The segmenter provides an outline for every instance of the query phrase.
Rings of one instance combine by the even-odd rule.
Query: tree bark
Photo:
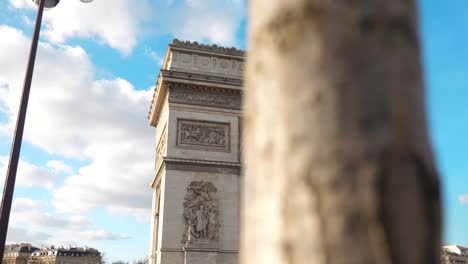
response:
[[[415,0],[374,1],[306,0],[251,0],[249,6],[249,34],[244,105],[245,113],[245,170],[241,240],[241,264],[345,263],[412,264],[434,264],[439,262],[441,220],[438,176],[434,163],[427,131]]]

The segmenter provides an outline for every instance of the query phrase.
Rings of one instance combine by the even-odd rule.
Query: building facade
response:
[[[240,164],[241,96],[244,52],[235,48],[201,45],[197,43],[174,40],[168,47],[164,63],[159,75],[149,115],[150,125],[156,127],[156,145],[155,174],[151,185],[153,189],[153,207],[149,262],[161,264],[237,264],[239,227],[239,186]]]
[[[21,244],[19,245],[7,245],[6,248],[3,259],[3,263],[14,264],[101,264],[101,255],[99,251],[95,249],[86,247],[46,247],[40,248],[33,247],[29,244]]]
[[[27,264],[29,258],[33,252],[39,250],[39,248],[35,247],[28,243],[21,243],[23,244],[18,244],[6,245],[5,248],[4,252],[3,261],[2,263],[7,264]]]
[[[468,248],[456,245],[448,245],[442,247],[441,258],[441,264],[459,264],[468,263]]]

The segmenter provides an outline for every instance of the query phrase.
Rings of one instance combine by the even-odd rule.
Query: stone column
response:
[[[245,100],[245,151],[247,163],[241,239],[241,264],[337,263],[356,264],[369,263],[434,264],[439,262],[440,242],[440,209],[438,176],[433,160],[427,131],[415,1],[407,0],[384,1],[292,0],[254,0],[249,2],[249,32]]]

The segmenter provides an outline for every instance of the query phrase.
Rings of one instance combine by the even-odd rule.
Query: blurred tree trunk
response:
[[[246,175],[244,192],[241,252],[241,264],[346,263],[364,264],[369,263],[434,264],[439,262],[441,220],[438,178],[428,137],[417,25],[416,4],[414,0],[373,1],[335,0],[252,0],[249,4],[249,33],[245,96]]]

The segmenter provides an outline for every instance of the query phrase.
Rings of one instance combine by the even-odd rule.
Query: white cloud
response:
[[[15,198],[12,206],[12,210],[16,212],[28,212],[38,210],[42,210],[46,208],[48,204],[42,201],[33,200],[28,198]]]
[[[468,194],[462,194],[464,195],[460,195],[458,198],[460,204],[463,205],[468,205]]]
[[[24,15],[22,16],[21,17],[24,25],[28,26],[32,26],[34,25],[34,21],[31,20],[28,16]]]
[[[214,43],[227,46],[232,46],[238,44],[236,40],[236,34],[240,27],[241,22],[245,18],[246,8],[246,4],[244,0],[183,0],[185,1],[175,2],[159,7],[165,11],[158,12],[157,18],[160,22],[161,26],[177,38],[184,40],[188,40]]]
[[[10,0],[10,6],[15,7],[13,8],[24,9],[35,9],[36,7],[36,6],[32,1],[24,0]]]
[[[58,160],[50,160],[49,162],[48,160],[47,167],[49,167],[51,169],[54,174],[61,174],[59,173],[71,174],[73,173],[73,169],[62,161]]]
[[[34,145],[50,153],[88,161],[87,165],[80,168],[71,176],[65,178],[63,184],[54,190],[53,203],[59,212],[83,212],[94,207],[105,207],[110,213],[132,215],[140,219],[149,219],[151,200],[151,191],[148,186],[153,174],[154,160],[154,130],[148,125],[147,114],[153,90],[138,91],[127,81],[119,78],[108,80],[94,80],[95,69],[83,48],[63,45],[57,46],[41,43],[39,47],[33,84],[28,110],[24,139]],[[25,53],[30,42],[19,30],[0,25],[0,34],[5,41],[0,42],[0,68],[5,70],[0,71],[0,104],[5,107],[10,117],[10,122],[7,126],[11,129],[17,108],[24,70],[24,58],[14,57]],[[47,164],[52,171],[59,169],[57,162]],[[62,166],[60,170],[70,171]]]
[[[39,231],[24,228],[18,227],[9,227],[7,237],[7,242],[8,244],[17,243],[31,243],[37,245],[45,244],[45,241],[51,237],[51,235],[47,233]]]
[[[54,176],[46,169],[30,163],[20,160],[18,166],[16,180],[16,185],[22,187],[41,187],[49,189],[53,187],[56,180]],[[0,156],[0,177],[4,177],[6,175],[8,164],[8,158]]]
[[[97,38],[97,40],[119,50],[126,55],[130,54],[133,48],[134,48],[141,33],[141,22],[148,18],[150,7],[147,0],[100,0],[85,4],[77,0],[61,1],[59,5],[44,14],[43,19],[46,26],[43,35],[49,40],[55,43],[64,43],[66,39],[75,37],[88,38]],[[10,0],[10,5],[15,8],[23,9],[35,8],[31,0]]]
[[[81,233],[80,235],[82,238],[82,240],[98,241],[99,240],[114,240],[129,239],[130,237],[126,234],[116,234],[112,233],[102,230],[93,230],[91,231],[86,231]]]
[[[87,241],[110,240],[118,240],[131,238],[126,234],[119,234],[113,233],[100,229],[94,229],[94,224],[87,218],[80,215],[58,214],[51,214],[48,210],[48,204],[43,201],[34,200],[27,198],[16,198],[13,203],[10,223],[12,225],[9,230],[8,237],[8,241],[21,242],[31,240],[37,243],[48,244],[60,244],[64,238],[72,238],[75,243]],[[29,230],[40,230],[43,232],[33,232]]]
[[[16,198],[13,203],[11,214],[11,220],[10,222],[17,226],[20,225],[29,227],[33,229],[56,228],[70,230],[83,230],[81,229],[92,227],[92,222],[85,217],[77,215],[65,215],[51,214],[48,209],[48,205],[45,201],[40,201],[27,198]]]
[[[153,50],[148,47],[146,47],[144,51],[144,54],[149,57],[156,62],[157,62],[158,66],[162,67],[162,66],[164,62],[164,57],[160,55]]]
[[[233,46],[238,44],[236,35],[246,14],[246,0],[196,0],[162,1],[156,2],[148,0],[99,0],[88,4],[84,4],[77,0],[70,1],[63,1],[56,7],[46,12],[43,18],[45,26],[42,35],[52,42],[63,44],[68,39],[76,37],[90,39],[95,39],[99,42],[119,50],[125,55],[129,55],[137,44],[139,39],[156,31],[164,35],[170,34],[179,39],[220,44],[226,46]],[[30,0],[9,0],[12,7],[19,9],[31,9],[36,7]]]

